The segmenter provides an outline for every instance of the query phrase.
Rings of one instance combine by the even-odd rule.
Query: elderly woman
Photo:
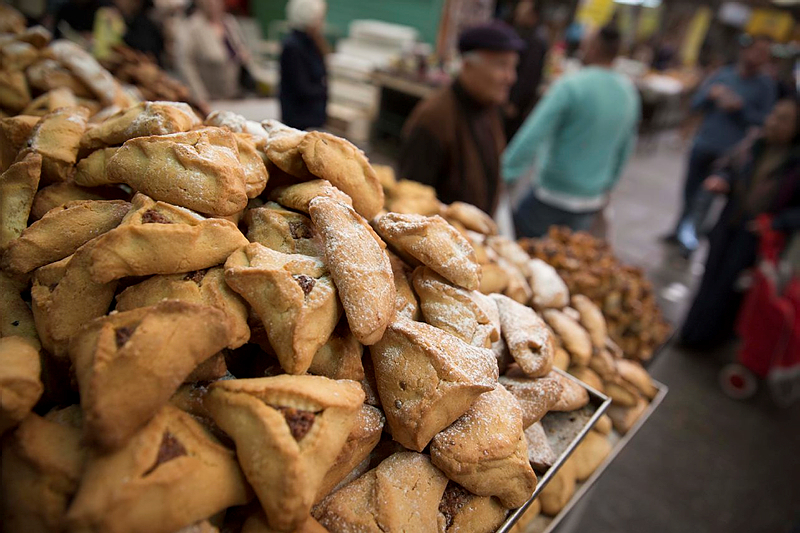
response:
[[[284,39],[280,63],[281,75],[280,98],[283,123],[298,129],[320,128],[325,124],[328,92],[324,56],[327,51],[327,45],[322,34],[326,10],[325,0],[290,0],[287,6],[287,17],[293,31]]]

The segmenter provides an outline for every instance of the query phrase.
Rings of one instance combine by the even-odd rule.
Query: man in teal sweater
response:
[[[629,80],[611,69],[612,63],[619,52],[620,36],[616,29],[604,28],[587,43],[584,58],[585,68],[574,74],[565,76],[553,85],[526,121],[504,153],[502,160],[503,178],[510,183],[527,175],[535,161],[537,165],[537,182],[515,211],[514,219],[518,237],[537,237],[546,234],[551,225],[563,225],[575,230],[589,230],[607,203],[609,192],[618,180],[627,161],[635,146],[637,126],[640,118],[640,101],[637,90]]]

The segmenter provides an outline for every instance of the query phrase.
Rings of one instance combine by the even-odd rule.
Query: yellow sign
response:
[[[660,7],[643,7],[640,12],[638,21],[637,34],[637,39],[641,41],[647,40],[658,32],[661,21],[661,8]]]
[[[754,35],[763,35],[768,36],[777,41],[785,42],[791,34],[794,26],[794,21],[792,15],[786,12],[770,9],[756,9],[753,12],[746,28],[747,33]]]
[[[712,10],[708,7],[701,7],[695,13],[691,20],[687,29],[681,51],[681,58],[684,66],[691,67],[696,66],[698,59],[700,50],[707,33],[712,17]]]
[[[594,28],[598,28],[607,24],[612,18],[616,5],[614,0],[583,0],[576,16],[576,20],[583,25]]]

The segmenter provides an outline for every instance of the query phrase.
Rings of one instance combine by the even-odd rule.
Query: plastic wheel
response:
[[[740,400],[750,398],[756,393],[758,386],[758,381],[756,377],[752,372],[742,365],[737,363],[733,363],[725,366],[720,373],[719,379],[722,390],[725,394],[734,399]]]

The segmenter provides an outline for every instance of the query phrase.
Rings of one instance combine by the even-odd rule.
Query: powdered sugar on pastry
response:
[[[379,340],[395,312],[395,288],[391,264],[382,244],[365,220],[348,206],[326,197],[321,196],[311,200],[309,210],[312,221],[322,236],[326,260],[339,293],[352,332],[362,344],[371,345]]]
[[[551,370],[554,352],[554,347],[552,335],[544,322],[532,309],[502,295],[493,294],[491,296],[497,304],[502,326],[502,334],[514,359],[526,374],[532,377],[538,377],[546,375]]]
[[[540,259],[533,258],[527,264],[527,268],[530,286],[533,291],[533,304],[538,308],[561,308],[569,305],[569,293],[568,288],[555,269]]]

